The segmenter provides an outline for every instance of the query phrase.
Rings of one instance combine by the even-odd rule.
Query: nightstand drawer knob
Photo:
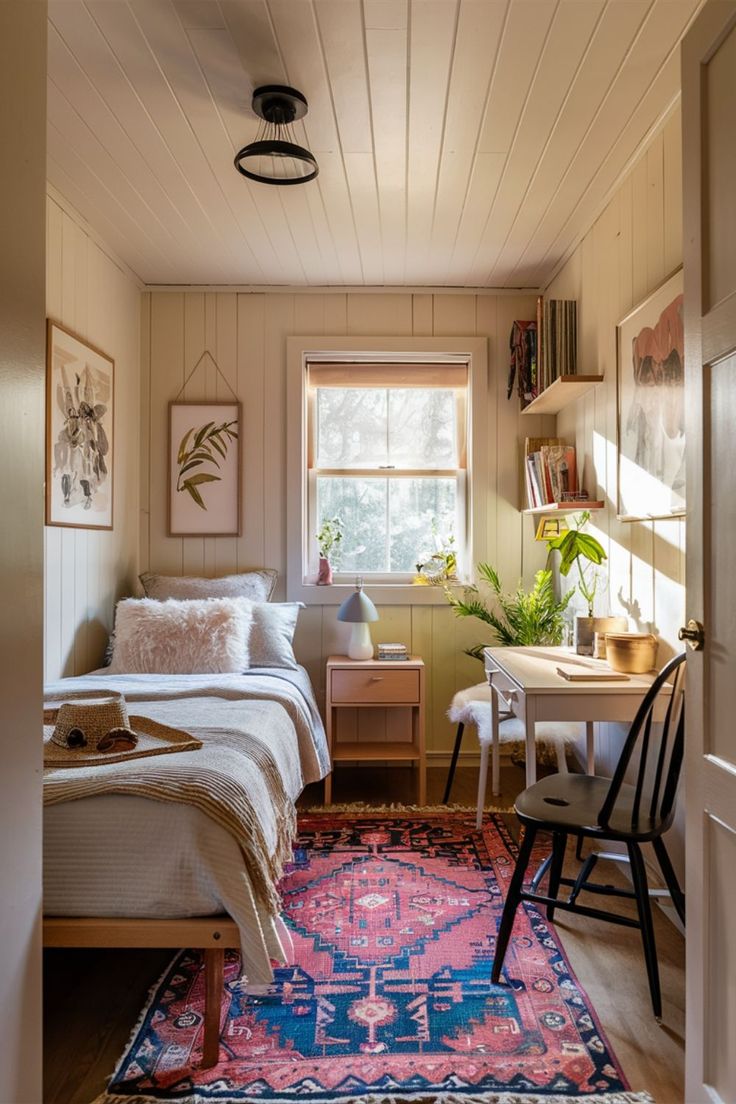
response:
[[[373,682],[378,682],[383,681],[383,676],[371,676],[370,681]]]

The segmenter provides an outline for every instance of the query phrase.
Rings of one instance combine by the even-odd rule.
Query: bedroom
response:
[[[509,589],[546,563],[533,518],[520,513],[520,450],[526,437],[558,434],[577,447],[589,488],[608,503],[591,528],[608,550],[608,611],[657,628],[664,659],[678,651],[677,630],[698,611],[697,590],[685,591],[685,520],[621,522],[616,517],[616,326],[683,262],[679,43],[701,5],[678,0],[629,3],[341,2],[213,3],[51,3],[46,41],[44,4],[2,4],[3,78],[4,194],[3,441],[6,501],[16,523],[4,525],[3,674],[5,778],[2,869],[18,884],[3,950],[3,1033],[9,1047],[0,1099],[39,1100],[40,753],[11,734],[39,723],[42,683],[94,670],[102,660],[118,598],[140,594],[139,573],[210,578],[263,566],[279,571],[275,602],[303,600],[294,646],[324,709],[327,659],[347,648],[348,632],[335,618],[353,578],[302,596],[298,547],[311,529],[292,508],[300,457],[287,427],[294,386],[286,338],[320,338],[311,351],[463,355],[483,349],[491,382],[484,405],[485,435],[473,435],[472,537],[464,551],[466,568],[488,560]],[[49,317],[113,359],[115,367],[114,528],[109,531],[43,525],[45,319]],[[178,399],[226,402],[236,397],[242,408],[242,526],[239,535],[197,537],[168,535],[167,405]],[[426,661],[428,803],[440,802],[456,732],[445,714],[455,692],[482,681],[482,669],[462,651],[480,640],[480,625],[457,617],[433,587],[392,602],[391,591],[368,585],[379,615],[372,642],[402,641]],[[603,374],[604,383],[555,416],[520,415],[518,398],[506,399],[509,331],[514,320],[535,318],[537,293],[578,300],[578,371]],[[250,97],[256,83],[296,83],[310,102],[303,132],[321,167],[317,180],[295,188],[271,188],[242,180],[231,165],[238,147],[256,136]],[[712,962],[707,1007],[694,989],[688,999],[692,1086],[703,1061],[716,1081],[734,1071],[717,1066],[718,1039],[728,1038],[728,991]],[[369,800],[370,804],[415,801],[411,772],[395,766],[335,771],[335,801]],[[689,913],[688,939],[715,923],[728,976],[734,953],[716,920],[734,898],[725,874],[732,849],[726,815],[711,846],[713,912]],[[637,933],[626,933],[638,992],[642,1063],[683,1065],[683,1046],[654,1030]],[[474,807],[478,744],[466,736],[454,799]],[[621,729],[601,724],[596,733],[599,770],[611,773],[621,746]],[[724,69],[715,69],[714,124],[728,131],[733,92]],[[683,874],[684,810],[666,837],[679,874]],[[728,203],[716,188],[710,200],[726,243],[732,231]],[[143,985],[105,1075],[116,1061],[158,968]],[[525,772],[503,760],[502,777],[519,793]],[[522,81],[515,74],[519,51],[532,60]],[[580,968],[582,982],[603,1017],[601,1000]],[[701,800],[694,776],[688,774],[688,799]],[[714,518],[729,535],[725,501]],[[727,595],[728,571],[721,563],[718,587]],[[728,471],[728,434],[720,439]]]

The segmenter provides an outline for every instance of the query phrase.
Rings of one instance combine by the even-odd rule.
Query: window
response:
[[[465,460],[467,368],[463,365],[308,364],[309,506],[310,531],[314,535],[325,520],[338,516],[345,525],[338,574],[410,582],[419,563],[424,561],[437,549],[437,542],[464,547],[465,511]]]
[[[318,604],[340,602],[358,574],[364,576],[376,601],[430,604],[445,600],[440,588],[411,586],[418,566],[452,537],[460,578],[468,579],[477,556],[475,545],[487,533],[485,488],[487,445],[481,426],[488,413],[485,339],[465,338],[453,348],[445,347],[458,339],[416,338],[365,340],[363,348],[348,338],[290,338],[286,341],[289,354],[289,497],[287,511],[287,591],[290,598]],[[315,535],[324,520],[336,517],[343,521],[344,535],[333,587],[314,587],[319,563]]]

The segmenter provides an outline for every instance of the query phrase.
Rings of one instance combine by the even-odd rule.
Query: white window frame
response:
[[[467,462],[465,484],[465,534],[460,556],[471,582],[473,566],[484,558],[488,533],[488,426],[495,427],[495,395],[488,385],[488,339],[475,337],[415,338],[333,337],[303,335],[287,337],[287,596],[290,601],[301,601],[308,605],[338,605],[354,587],[353,577],[344,577],[330,586],[317,586],[310,565],[310,548],[315,543],[309,520],[308,423],[308,390],[307,367],[309,361],[370,362],[391,360],[444,363],[458,361],[467,365]],[[366,577],[372,600],[389,604],[443,605],[447,602],[441,587],[415,586],[408,580],[373,583]]]

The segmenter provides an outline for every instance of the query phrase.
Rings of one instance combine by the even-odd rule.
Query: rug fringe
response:
[[[511,1092],[494,1092],[471,1094],[452,1092],[409,1094],[377,1094],[302,1098],[298,1095],[267,1099],[267,1104],[295,1104],[300,1099],[306,1099],[311,1104],[407,1104],[411,1102],[418,1104],[655,1104],[654,1098],[647,1092],[633,1092],[625,1091],[608,1094],[580,1095],[557,1094],[552,1096]],[[161,1104],[167,1097],[159,1095],[152,1096],[105,1094],[95,1099],[91,1104]],[[176,1095],[171,1098],[178,1104],[204,1104],[213,1098],[196,1094],[184,1096]],[[217,1104],[241,1104],[250,1099],[258,1099],[242,1096],[223,1096],[217,1095]]]
[[[471,816],[475,816],[475,807],[457,804],[418,805],[399,803],[382,804],[376,805],[364,802],[353,802],[327,805],[319,805],[298,809],[298,815],[303,818],[313,814],[328,814],[359,813],[369,816],[376,814],[399,813],[443,814],[452,813],[459,813]],[[484,806],[484,813],[508,813],[512,811],[511,807],[504,808],[493,806]]]

